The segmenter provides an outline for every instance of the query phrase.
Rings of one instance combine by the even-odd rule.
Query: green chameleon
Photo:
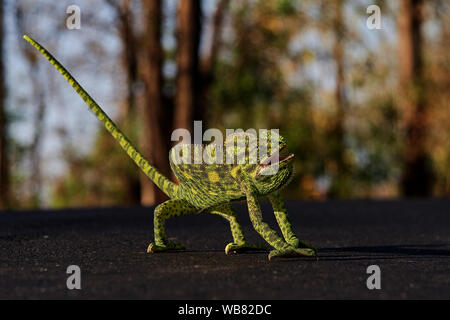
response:
[[[287,145],[281,136],[277,136],[277,149],[261,162],[249,161],[250,147],[238,148],[234,142],[243,134],[235,134],[227,137],[222,151],[213,143],[206,146],[180,144],[170,150],[169,157],[170,166],[179,183],[175,184],[151,165],[100,107],[62,65],[41,45],[26,35],[23,37],[44,55],[55,68],[60,72],[125,151],[141,169],[170,199],[158,205],[154,212],[154,242],[148,246],[147,252],[152,253],[184,249],[183,245],[168,240],[165,234],[164,221],[172,217],[201,212],[205,212],[221,216],[230,222],[233,242],[226,245],[225,253],[252,250],[261,250],[261,246],[250,244],[246,242],[240,225],[237,220],[237,215],[230,202],[246,200],[251,221],[254,228],[264,240],[274,248],[269,255],[269,260],[275,257],[308,256],[316,256],[316,249],[311,245],[298,239],[292,230],[279,190],[289,182],[293,175],[292,154],[282,156],[278,155]],[[223,157],[231,151],[238,155],[245,152],[245,159],[237,164],[228,164],[228,162],[213,161],[200,164],[175,161],[184,155],[185,159],[194,159],[195,155],[206,151],[210,158],[219,159],[221,153]],[[266,195],[271,202],[277,222],[282,232],[283,239],[263,221],[258,199]],[[266,150],[271,151],[272,138],[269,133],[267,141]],[[277,170],[270,174],[267,170],[271,170],[276,166]],[[243,138],[250,139],[249,135],[245,133]],[[273,159],[279,159],[275,164],[271,163]],[[261,148],[257,143],[256,148]]]

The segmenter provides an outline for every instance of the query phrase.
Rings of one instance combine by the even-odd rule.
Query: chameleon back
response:
[[[224,203],[244,199],[244,195],[241,190],[239,185],[234,178],[234,174],[233,169],[239,168],[236,165],[226,164],[224,160],[222,164],[215,162],[215,152],[204,152],[211,146],[186,144],[179,144],[171,149],[169,155],[169,160],[171,168],[179,183],[180,191],[180,197],[186,200],[191,204],[197,207],[202,208],[212,207]]]

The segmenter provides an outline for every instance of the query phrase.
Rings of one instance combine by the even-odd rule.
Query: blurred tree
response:
[[[20,45],[29,66],[29,71],[28,73],[32,83],[32,92],[29,98],[35,106],[36,110],[33,121],[33,137],[30,144],[27,149],[28,149],[31,172],[28,180],[28,199],[23,199],[27,197],[24,193],[22,201],[28,202],[28,205],[32,207],[40,207],[41,203],[42,178],[41,169],[41,156],[42,140],[44,132],[44,124],[43,122],[46,111],[47,104],[45,100],[45,86],[46,81],[42,81],[43,75],[39,70],[39,61],[38,59],[39,53],[31,47],[26,42],[21,42]],[[23,3],[16,2],[16,23],[19,34],[28,34],[30,29],[26,22],[24,14],[25,9]]]
[[[204,128],[208,126],[207,121],[209,117],[209,106],[211,102],[211,89],[215,80],[213,71],[216,64],[221,45],[223,29],[223,21],[229,5],[229,0],[219,0],[215,11],[212,20],[210,27],[212,29],[211,34],[210,47],[208,52],[205,57],[201,60],[200,67],[201,84],[199,101],[197,111],[202,117],[196,116],[196,119],[202,119]]]
[[[423,23],[423,13],[424,5],[422,0],[401,0],[398,15],[399,44],[398,53],[400,96],[399,102],[402,109],[405,114],[406,128],[406,139],[404,149],[404,165],[401,180],[401,187],[402,191],[405,196],[428,196],[432,193],[433,177],[433,172],[431,162],[427,148],[428,120],[428,110],[425,98],[425,88],[424,75],[422,27]]]
[[[450,196],[450,114],[449,110],[450,102],[450,76],[450,2],[443,0],[436,0],[431,2],[427,2],[428,8],[428,18],[433,26],[437,26],[437,32],[435,37],[429,37],[424,39],[425,43],[427,68],[425,67],[427,88],[427,100],[429,107],[429,121],[430,138],[428,143],[428,147],[432,152],[436,180],[435,189],[435,194],[441,196]]]
[[[4,28],[4,1],[0,0],[0,209],[9,207],[9,196],[10,192],[9,187],[9,166],[8,161],[7,136],[8,132],[7,127],[7,122],[5,106],[6,96],[5,76],[4,65],[4,43],[5,39]]]
[[[161,43],[161,38],[162,4],[160,0],[142,1],[145,25],[144,52],[140,63],[143,74],[146,89],[144,111],[144,132],[142,144],[144,154],[155,167],[166,176],[170,176],[169,163],[168,164],[169,140],[168,130],[170,121],[167,110],[164,109],[163,92],[163,80],[162,71],[163,55]],[[147,205],[162,202],[168,197],[161,191],[146,177],[141,174],[141,203]]]
[[[81,156],[77,153],[76,148],[67,141],[63,153],[68,166],[68,173],[56,181],[52,196],[53,204],[58,207],[75,206],[98,206],[127,205],[140,203],[140,185],[139,170],[129,159],[118,146],[116,142],[107,131],[100,128],[95,137],[94,146],[87,156]],[[138,71],[138,46],[133,9],[129,1],[119,0],[107,0],[105,1],[112,10],[115,23],[112,30],[116,31],[121,48],[119,52],[119,63],[116,63],[122,71],[124,85],[120,84],[121,76],[115,81],[123,90],[123,94],[117,103],[118,107],[118,114],[115,120],[132,141],[138,141],[141,118],[137,109],[138,95],[136,88],[139,82]],[[105,26],[102,22],[95,19],[86,12],[84,21],[84,25],[93,26],[97,29],[111,30],[111,25]],[[100,44],[91,41],[89,49],[103,51]]]
[[[328,192],[330,197],[350,197],[352,188],[351,183],[351,175],[349,171],[349,165],[345,155],[346,151],[345,136],[346,136],[345,121],[348,107],[348,103],[346,95],[345,72],[345,49],[347,34],[347,29],[345,23],[344,12],[345,0],[333,0],[335,1],[323,3],[328,9],[332,11],[331,26],[334,36],[333,55],[335,66],[335,100],[336,110],[329,133],[329,143],[330,153],[327,167],[332,179],[330,188]]]
[[[139,82],[138,73],[138,57],[139,53],[137,41],[137,35],[134,26],[134,21],[133,12],[129,1],[123,0],[118,1],[108,0],[108,3],[112,6],[118,18],[118,22],[117,26],[118,30],[119,38],[122,44],[121,59],[122,68],[125,72],[126,76],[126,85],[125,100],[122,104],[119,112],[118,119],[119,124],[123,126],[124,130],[134,138],[138,136],[138,128],[137,123],[139,120],[137,106],[137,92],[136,88]],[[139,174],[139,170],[134,164],[125,159],[121,168],[111,168],[111,171],[119,172],[123,180],[124,192],[128,201],[126,202],[136,204],[140,202],[140,196],[141,190]],[[102,130],[102,135],[110,146],[111,149],[116,147],[116,141],[110,138],[106,131]]]
[[[199,47],[201,28],[201,9],[199,0],[187,0],[185,1],[178,1],[177,18],[177,51],[176,55],[177,67],[176,89],[174,119],[174,129],[184,128],[193,133],[193,120],[202,120],[203,116],[198,108],[200,83],[199,66]]]
[[[108,0],[108,2],[114,9],[119,21],[118,26],[119,36],[123,46],[121,56],[121,62],[125,71],[127,76],[126,79],[126,104],[120,110],[119,117],[120,121],[127,121],[136,111],[137,105],[136,88],[138,81],[138,50],[137,37],[133,22],[134,20],[132,9],[129,1],[122,0],[118,2]]]

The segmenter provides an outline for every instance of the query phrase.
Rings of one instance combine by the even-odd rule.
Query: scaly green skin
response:
[[[59,62],[43,47],[28,36],[23,37],[43,54],[50,62],[65,78],[130,157],[143,171],[170,199],[156,207],[154,214],[154,230],[155,242],[150,244],[147,251],[152,253],[164,251],[184,249],[183,245],[168,241],[164,229],[164,221],[172,217],[199,212],[205,212],[218,215],[226,219],[230,224],[233,240],[225,249],[225,253],[259,249],[263,247],[246,243],[242,230],[237,220],[237,215],[230,203],[235,201],[246,200],[251,221],[255,230],[274,248],[269,255],[269,259],[276,257],[303,256],[316,256],[316,250],[313,246],[298,239],[292,230],[285,207],[278,190],[288,183],[293,174],[292,157],[280,159],[276,173],[264,176],[264,171],[271,170],[272,166],[263,166],[251,161],[248,154],[255,150],[249,150],[251,144],[247,144],[242,148],[236,143],[239,138],[252,139],[254,136],[244,133],[238,133],[228,136],[222,149],[212,144],[206,146],[200,145],[180,145],[171,149],[169,156],[170,167],[179,181],[178,185],[169,180],[150,164],[92,98]],[[278,223],[282,232],[283,239],[263,221],[258,198],[268,196],[273,208]],[[215,159],[216,151],[223,150],[223,165],[212,161],[204,161],[200,164],[185,164],[176,161],[176,154],[188,155],[188,159],[194,160],[194,154],[203,154],[206,147],[209,155],[206,160]],[[282,136],[275,137],[279,142],[279,146],[271,146],[271,137],[269,133],[266,146],[269,156],[286,146]],[[243,162],[236,164],[227,164],[225,155],[230,152],[235,155],[247,154]],[[256,151],[261,147],[256,143]]]

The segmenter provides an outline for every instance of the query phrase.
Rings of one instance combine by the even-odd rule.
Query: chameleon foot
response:
[[[264,250],[265,246],[264,245],[256,244],[249,244],[244,242],[240,244],[236,243],[229,243],[225,248],[225,252],[227,255],[231,252],[236,253],[240,253],[250,251]]]
[[[308,242],[300,240],[298,246],[300,248],[308,248],[314,250],[316,252],[317,252],[317,248],[313,245]]]
[[[147,253],[154,253],[167,251],[172,250],[183,250],[185,249],[184,245],[181,244],[176,242],[169,242],[162,245],[156,245],[156,244],[152,242],[148,247],[147,249]]]
[[[315,246],[305,241],[301,240],[300,240],[296,237],[292,237],[291,239],[287,240],[287,242],[291,247],[298,248],[305,248],[312,249],[316,254],[317,252],[317,250]]]
[[[302,256],[315,257],[317,256],[315,250],[311,249],[290,248],[286,250],[272,250],[268,257],[270,262],[273,258],[285,258]]]

